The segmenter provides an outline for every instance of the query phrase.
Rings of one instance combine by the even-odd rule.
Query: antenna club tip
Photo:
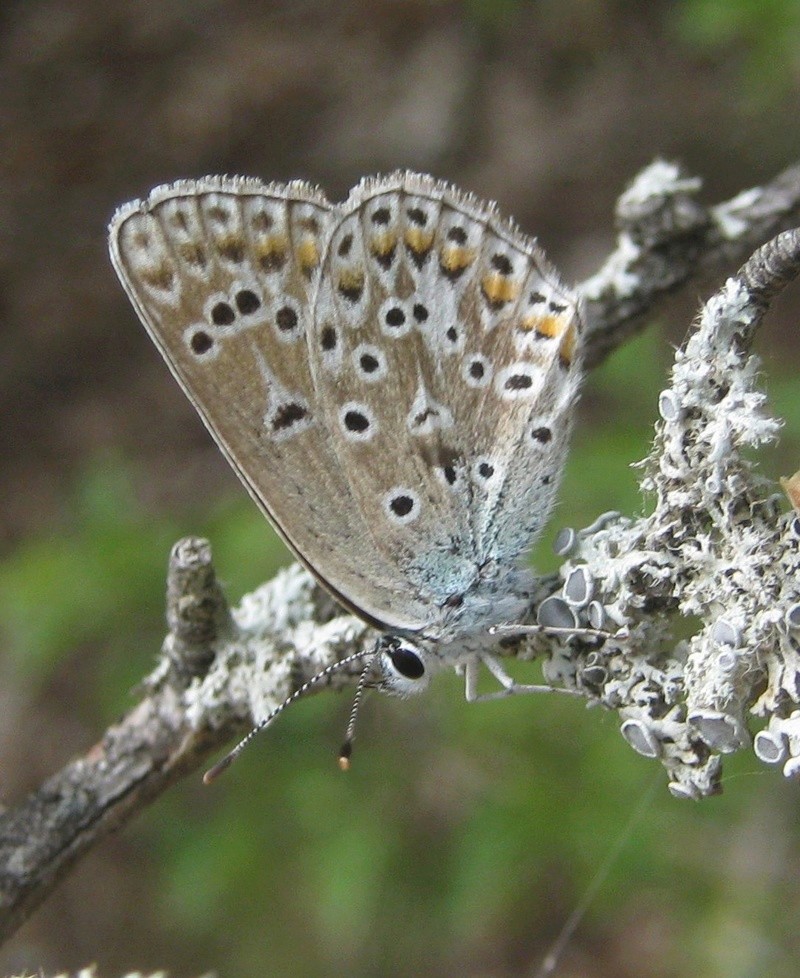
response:
[[[350,769],[350,759],[352,755],[352,741],[346,741],[339,752],[338,763],[340,768],[344,773]]]
[[[228,755],[203,774],[203,782],[205,785],[209,785],[214,781],[229,767],[232,760],[231,756]]]

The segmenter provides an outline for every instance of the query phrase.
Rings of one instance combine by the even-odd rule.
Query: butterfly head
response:
[[[372,676],[368,677],[367,683],[386,693],[404,698],[424,692],[428,688],[433,670],[433,659],[430,653],[414,642],[394,635],[384,635],[377,642],[374,658],[371,663]]]
[[[347,769],[352,750],[356,721],[364,689],[370,687],[395,696],[407,697],[427,690],[437,659],[419,645],[398,636],[382,635],[372,650],[357,652],[324,668],[296,689],[250,731],[232,751],[206,773],[204,781],[209,784],[224,771],[256,735],[272,723],[284,710],[314,687],[357,662],[363,662],[350,715],[344,743],[339,756],[340,767]]]

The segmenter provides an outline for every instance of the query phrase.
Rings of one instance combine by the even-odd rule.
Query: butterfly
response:
[[[399,172],[360,182],[341,205],[305,182],[265,184],[250,178],[209,177],[163,186],[118,210],[109,226],[111,259],[133,306],[176,377],[247,489],[295,555],[340,604],[381,633],[362,675],[364,681],[401,696],[422,690],[438,667],[454,666],[465,671],[467,699],[477,699],[477,668],[484,663],[506,692],[542,688],[516,686],[491,651],[497,643],[490,626],[519,620],[530,608],[535,579],[522,560],[549,518],[563,469],[581,375],[579,302],[536,245],[491,205],[427,175]]]

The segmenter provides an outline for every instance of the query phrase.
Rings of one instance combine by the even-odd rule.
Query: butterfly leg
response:
[[[568,693],[572,695],[580,695],[574,691],[545,685],[519,684],[506,672],[497,658],[486,653],[468,660],[464,666],[465,688],[465,697],[468,702],[480,702],[501,699],[511,695],[550,692]],[[480,666],[482,662],[502,688],[493,692],[478,694],[477,688]]]

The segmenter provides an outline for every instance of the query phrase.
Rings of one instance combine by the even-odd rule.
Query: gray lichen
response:
[[[756,737],[756,755],[768,763],[783,763],[787,777],[800,772],[800,675],[798,671],[800,579],[798,519],[774,484],[761,475],[747,452],[776,440],[782,423],[767,413],[764,393],[759,388],[759,360],[749,352],[752,336],[765,311],[764,292],[748,277],[748,266],[705,305],[694,332],[676,356],[669,387],[659,395],[660,416],[651,451],[643,463],[642,490],[655,500],[651,514],[635,521],[615,514],[584,532],[558,534],[561,553],[570,540],[573,548],[561,569],[562,586],[553,598],[576,611],[575,591],[592,597],[575,617],[578,627],[604,627],[609,634],[589,652],[587,639],[573,640],[545,666],[549,681],[581,689],[621,715],[623,736],[643,756],[659,758],[669,773],[674,796],[696,798],[719,790],[721,755],[749,746],[748,717],[767,717],[767,727]],[[797,234],[789,231],[772,249],[797,249]],[[690,639],[675,640],[680,618],[694,624]],[[758,255],[763,264],[774,252]]]

